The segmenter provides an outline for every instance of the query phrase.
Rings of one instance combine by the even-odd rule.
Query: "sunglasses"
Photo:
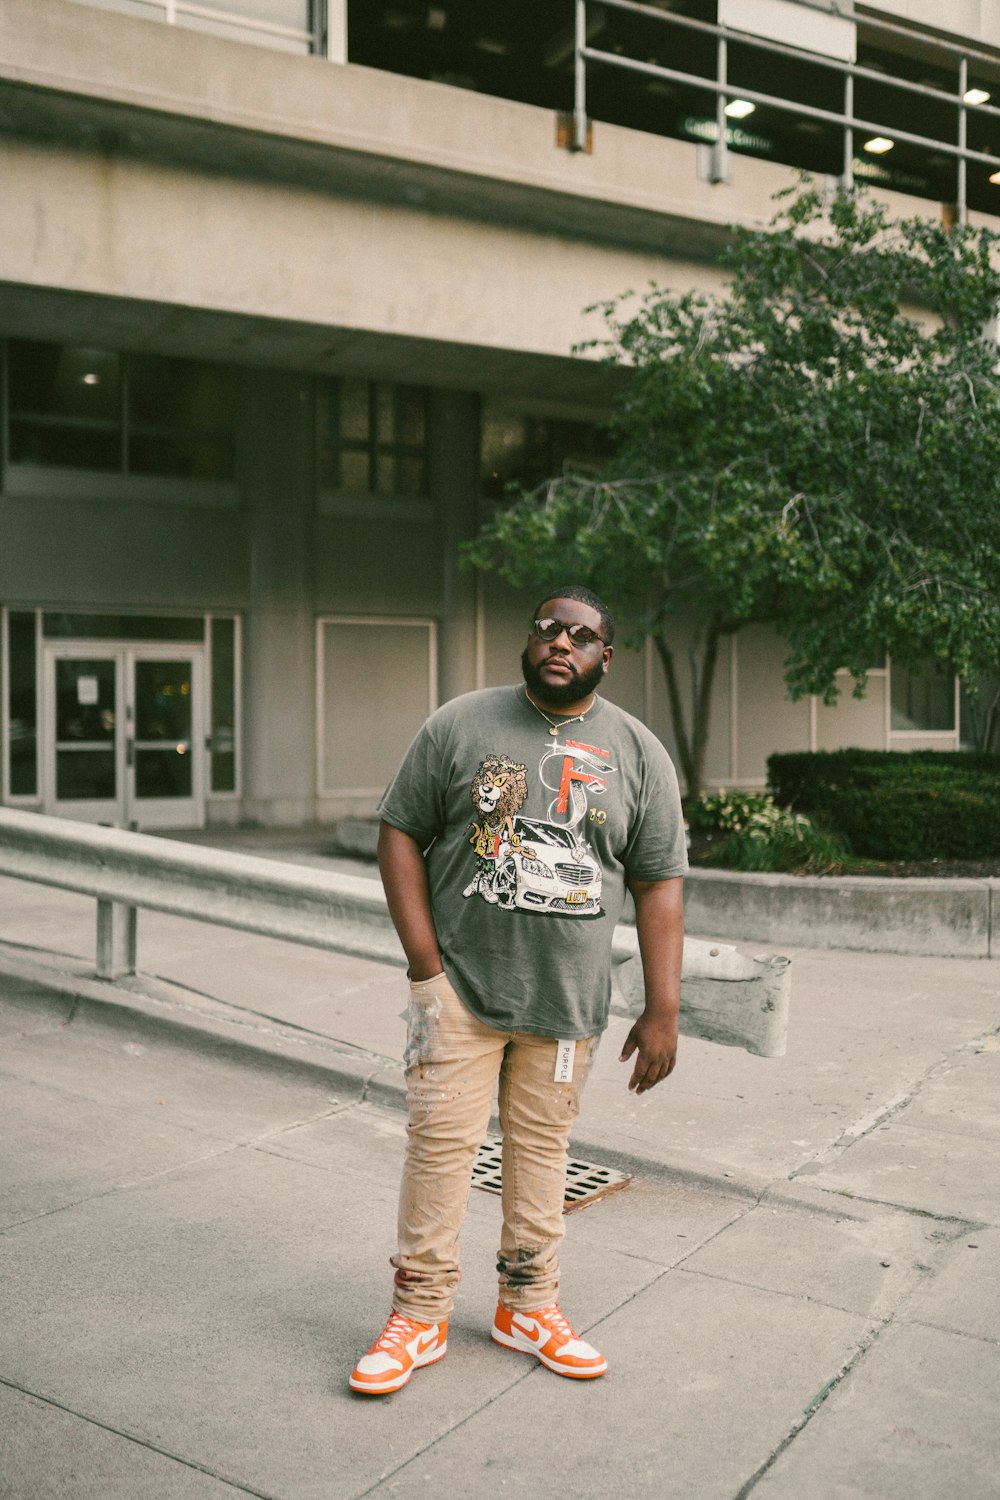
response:
[[[572,643],[577,646],[585,646],[598,642],[606,644],[604,640],[587,626],[579,623],[571,623],[552,618],[545,618],[533,620],[533,631],[537,638],[544,642],[552,642],[564,631],[568,634]]]

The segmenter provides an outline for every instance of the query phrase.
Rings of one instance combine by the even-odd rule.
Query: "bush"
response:
[[[770,872],[830,873],[842,868],[848,856],[842,842],[835,836],[816,827],[807,816],[778,807],[770,795],[721,791],[701,797],[688,811],[689,826],[697,832],[721,835],[721,841],[705,861],[710,865],[745,871]]]
[[[1000,848],[1000,755],[957,752],[881,752],[850,750],[773,756],[768,761],[769,781],[779,803],[820,816],[849,841],[856,854],[884,860],[972,859],[994,856]]]

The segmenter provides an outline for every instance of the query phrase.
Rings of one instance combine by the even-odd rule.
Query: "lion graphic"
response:
[[[479,892],[488,902],[497,903],[491,884],[501,850],[520,843],[520,839],[514,828],[514,818],[528,796],[526,766],[503,755],[487,756],[481,763],[470,787],[472,803],[481,820],[472,822],[468,828],[469,841],[475,852],[477,863],[476,875],[462,894],[467,897]]]

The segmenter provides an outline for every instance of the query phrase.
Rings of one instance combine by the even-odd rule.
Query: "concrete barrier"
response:
[[[959,957],[1000,957],[1000,880],[967,879],[840,877],[814,877],[693,869],[685,881],[686,925],[691,932],[717,934],[727,940],[780,941],[782,945]]]

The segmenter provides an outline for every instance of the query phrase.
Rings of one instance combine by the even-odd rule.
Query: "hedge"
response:
[[[818,817],[848,840],[854,854],[884,860],[971,859],[1000,856],[1000,755],[980,752],[881,752],[855,749],[831,752],[775,754],[768,761],[769,783],[777,802]]]

